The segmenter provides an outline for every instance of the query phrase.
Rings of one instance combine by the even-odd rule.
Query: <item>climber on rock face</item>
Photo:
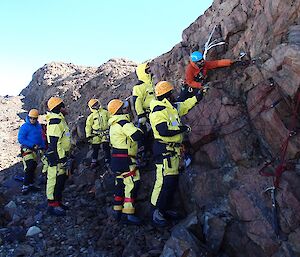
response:
[[[61,216],[65,215],[67,207],[62,202],[62,195],[64,188],[65,182],[67,178],[67,165],[69,153],[71,147],[70,134],[69,128],[66,122],[65,117],[67,113],[65,106],[62,99],[58,97],[51,97],[48,101],[48,108],[50,112],[48,112],[46,117],[47,121],[47,135],[48,147],[46,155],[48,163],[46,193],[48,201],[48,212],[50,215]]]
[[[109,127],[108,125],[109,115],[108,111],[103,108],[97,99],[91,99],[88,103],[89,109],[90,107],[91,114],[87,117],[85,130],[86,134],[86,138],[89,140],[92,145],[93,152],[92,157],[91,166],[92,168],[96,166],[98,157],[98,154],[101,144],[104,152],[105,164],[109,165],[110,161],[110,157],[109,134]]]
[[[130,121],[130,117],[128,113],[128,102],[124,102],[118,99],[112,99],[108,105],[108,112],[112,115],[109,120],[110,128],[109,133],[112,150],[111,161],[111,169],[115,174],[115,186],[114,205],[113,209],[116,220],[122,220],[122,222],[129,224],[135,224],[137,225],[141,223],[140,219],[134,215],[135,213],[134,201],[136,197],[140,176],[136,161],[137,149],[137,142],[143,139],[143,132]]]
[[[149,62],[141,64],[136,68],[136,74],[139,80],[139,81],[133,88],[133,99],[134,107],[136,114],[138,118],[138,127],[142,130],[145,135],[146,141],[142,142],[138,142],[138,150],[139,148],[138,154],[140,158],[144,161],[146,152],[151,148],[152,136],[152,132],[147,130],[146,122],[148,121],[149,111],[150,102],[155,98],[152,78],[153,74],[152,74]]]
[[[234,61],[227,59],[216,60],[212,61],[208,61],[204,60],[201,52],[195,50],[190,56],[190,61],[186,69],[185,76],[185,83],[179,96],[177,100],[179,101],[183,101],[188,98],[196,94],[199,90],[203,90],[206,77],[207,77],[207,72],[210,70],[222,67],[227,67],[233,65]]]
[[[202,92],[200,91],[194,96],[182,102],[174,102],[174,98],[172,93],[174,89],[173,85],[166,81],[160,81],[155,88],[155,93],[158,100],[153,100],[150,104],[150,109],[151,111],[149,116],[154,135],[153,151],[156,165],[156,179],[151,198],[151,202],[154,207],[154,210],[152,218],[153,223],[158,226],[166,226],[168,218],[179,216],[175,212],[171,210],[174,193],[177,187],[178,181],[180,154],[180,150],[184,135],[190,131],[190,127],[181,123],[181,116],[186,115],[192,107],[196,105],[202,98]]]
[[[35,172],[37,165],[37,154],[38,150],[45,149],[46,146],[42,136],[42,126],[39,124],[38,119],[39,114],[37,109],[31,109],[28,114],[26,118],[26,122],[21,126],[18,135],[18,140],[21,145],[21,151],[22,159],[24,167],[24,183],[22,188],[22,192],[24,195],[29,193],[31,191],[38,191],[41,189],[35,186],[34,187],[34,182]]]

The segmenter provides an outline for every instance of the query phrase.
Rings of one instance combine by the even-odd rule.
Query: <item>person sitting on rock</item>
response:
[[[202,98],[202,91],[198,92],[195,96],[189,98],[183,102],[174,102],[174,98],[173,94],[174,86],[170,83],[166,81],[160,81],[155,88],[155,93],[158,100],[153,100],[150,104],[150,109],[151,111],[149,117],[154,136],[153,150],[156,167],[156,179],[151,197],[151,203],[154,208],[152,219],[154,225],[159,226],[166,226],[169,220],[167,219],[178,218],[179,214],[171,210],[174,195],[178,182],[180,155],[181,155],[180,151],[184,135],[190,131],[190,127],[181,123],[181,116],[186,115]]]
[[[139,65],[136,69],[136,74],[139,80],[137,84],[133,88],[133,94],[132,92],[134,107],[135,111],[138,118],[138,126],[143,132],[145,136],[143,141],[138,142],[138,154],[141,162],[144,162],[146,157],[145,158],[146,153],[151,147],[152,137],[153,139],[152,133],[147,131],[146,123],[148,119],[150,103],[155,98],[153,86],[152,75],[150,66],[148,61]]]
[[[21,154],[25,172],[23,185],[22,189],[22,193],[25,195],[32,191],[40,191],[40,187],[34,186],[35,171],[37,167],[37,152],[41,149],[45,149],[45,142],[42,136],[42,128],[38,121],[39,114],[37,109],[31,109],[28,114],[26,118],[26,122],[21,126],[18,135],[18,140],[21,145]]]
[[[203,88],[207,75],[208,71],[214,69],[222,67],[227,67],[233,65],[234,61],[229,59],[225,59],[209,61],[204,60],[201,52],[195,50],[190,56],[190,61],[186,69],[185,76],[185,83],[179,96],[177,99],[179,101],[183,101],[195,95],[199,90],[203,90]]]
[[[104,152],[104,160],[107,165],[110,163],[110,157],[109,134],[109,127],[108,125],[109,115],[108,111],[103,108],[97,99],[91,99],[88,103],[89,109],[90,107],[91,114],[87,117],[85,130],[86,134],[86,138],[87,138],[91,141],[93,151],[92,155],[91,168],[95,167],[97,164],[98,154],[101,145]]]
[[[136,197],[138,184],[140,177],[139,171],[136,163],[137,147],[137,142],[143,138],[143,132],[130,121],[130,117],[128,113],[128,101],[124,102],[118,99],[112,99],[108,105],[108,111],[113,116],[109,119],[110,129],[109,133],[110,137],[110,143],[112,148],[111,165],[111,169],[115,174],[115,186],[114,205],[113,209],[115,218],[119,221],[121,219],[123,223],[131,224],[135,224],[137,225],[141,223],[140,219],[134,215],[135,211],[134,202]]]
[[[62,99],[58,97],[51,97],[48,101],[48,108],[50,112],[48,112],[46,117],[47,121],[47,133],[46,131],[48,146],[47,152],[46,154],[48,163],[47,176],[46,193],[48,201],[48,211],[49,215],[62,216],[66,215],[66,210],[69,208],[62,203],[62,195],[67,177],[68,177],[67,172],[68,172],[67,167],[69,153],[71,146],[70,133],[69,128],[66,122],[65,117],[67,113],[65,106]]]

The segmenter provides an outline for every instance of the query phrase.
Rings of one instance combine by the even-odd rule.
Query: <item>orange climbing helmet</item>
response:
[[[108,112],[112,115],[113,115],[123,106],[124,102],[122,100],[118,99],[115,99],[111,100],[108,104]]]
[[[174,88],[174,86],[170,83],[166,81],[161,81],[157,83],[155,87],[155,92],[156,96],[160,96],[165,94],[173,90]]]
[[[49,110],[51,111],[56,107],[64,101],[60,98],[58,97],[51,97],[48,101],[47,103],[48,107]]]
[[[98,103],[100,102],[96,99],[93,98],[89,100],[88,105],[91,109],[96,103]]]
[[[29,117],[34,118],[38,118],[39,114],[39,113],[37,109],[31,109],[28,114]]]

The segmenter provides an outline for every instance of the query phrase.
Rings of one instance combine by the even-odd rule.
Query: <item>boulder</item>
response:
[[[15,202],[14,201],[10,201],[4,208],[4,209],[7,213],[9,215],[10,219],[13,219],[14,214],[17,212],[17,206]]]
[[[34,254],[34,248],[32,246],[25,244],[21,244],[23,245],[19,245],[16,249],[16,252],[15,250],[14,256],[32,256],[33,252]]]
[[[26,237],[30,237],[38,234],[41,233],[41,229],[40,228],[36,226],[33,226],[29,228],[26,234]]]
[[[200,242],[193,232],[195,228],[200,226],[200,221],[196,214],[192,212],[185,220],[174,227],[172,231],[170,239],[166,243],[164,247],[163,251],[160,256],[163,257],[180,257],[184,256],[197,257],[203,257],[212,256],[207,248],[204,244]]]

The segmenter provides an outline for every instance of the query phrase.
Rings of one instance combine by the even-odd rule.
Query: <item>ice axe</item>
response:
[[[279,236],[279,226],[277,213],[276,198],[276,187],[274,186],[270,187],[269,187],[263,191],[265,192],[263,193],[267,193],[269,191],[271,192],[272,208],[272,223],[274,231],[277,237]]]
[[[204,47],[203,59],[206,60],[206,57],[208,52],[211,48],[225,44],[225,42],[223,41],[219,41],[223,39],[216,39],[211,42],[210,42],[215,31],[216,27],[216,25],[215,25],[208,38],[208,39],[205,44]]]

